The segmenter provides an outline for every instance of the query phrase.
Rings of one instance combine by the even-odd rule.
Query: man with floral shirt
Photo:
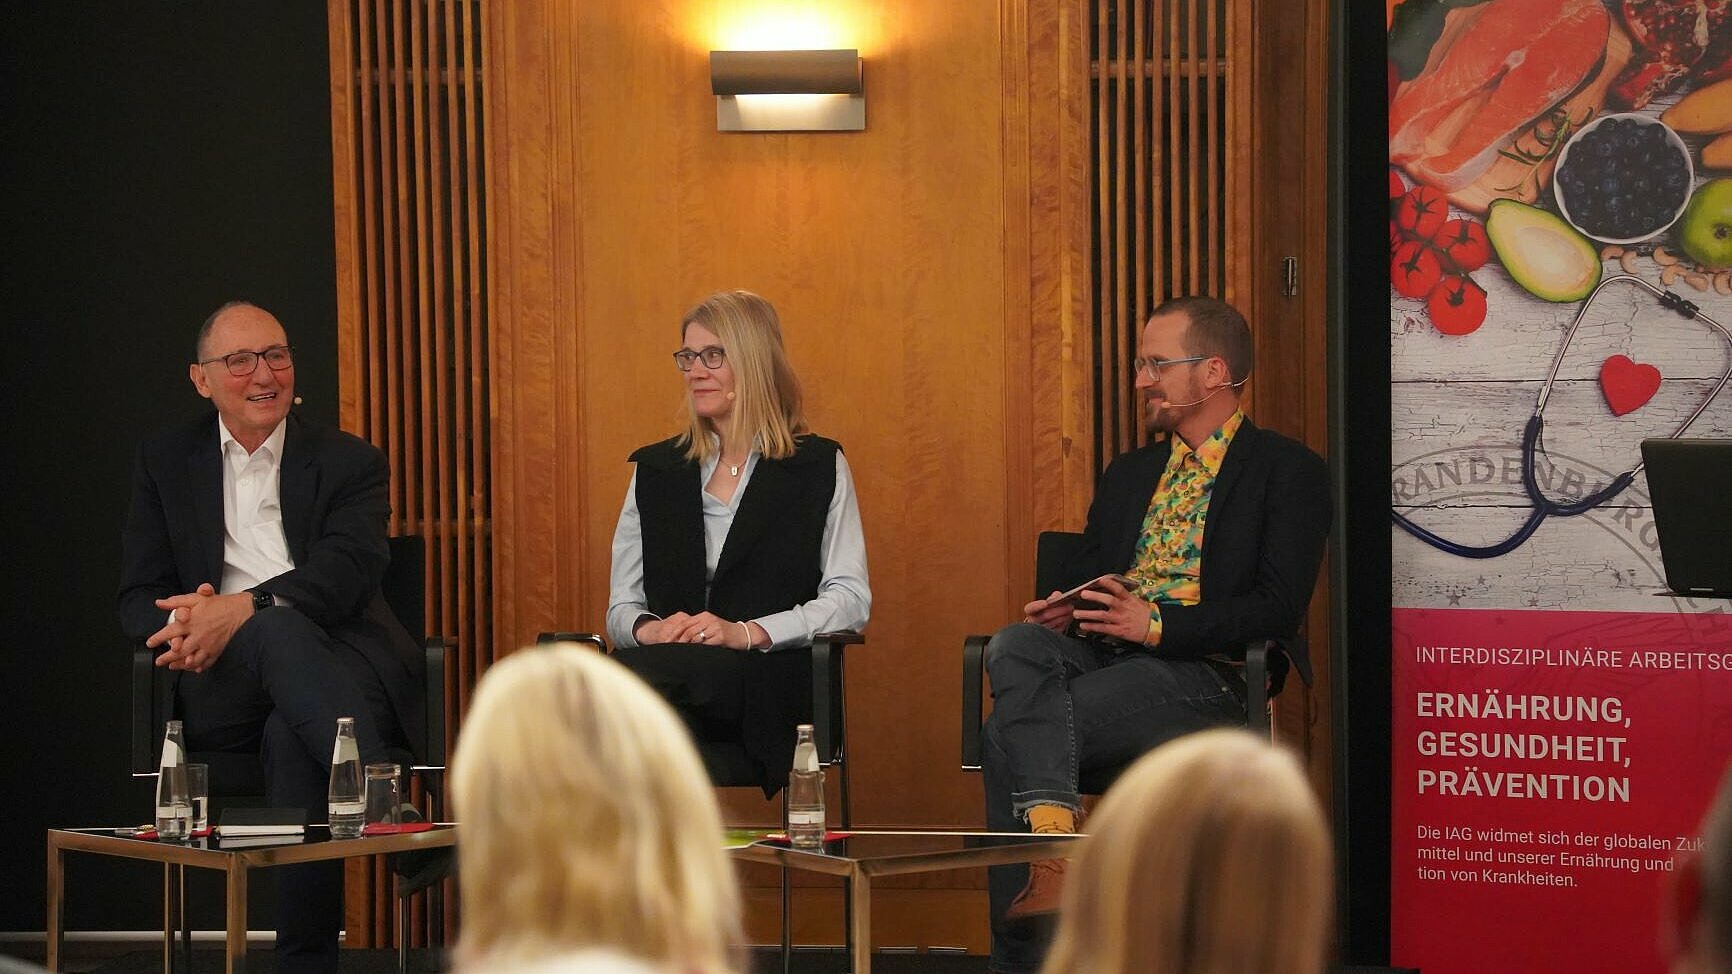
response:
[[[1332,515],[1327,466],[1301,443],[1254,425],[1240,409],[1240,395],[1252,369],[1253,345],[1246,319],[1232,306],[1210,297],[1185,297],[1157,307],[1141,332],[1135,368],[1147,424],[1157,440],[1117,458],[1100,478],[1080,549],[1065,573],[1068,585],[1101,579],[1074,600],[1038,599],[1024,606],[1025,620],[998,632],[986,650],[995,707],[985,729],[984,763],[988,826],[995,831],[1075,832],[1079,813],[1078,776],[1124,764],[1154,746],[1189,731],[1246,721],[1244,681],[1237,665],[1249,640],[1294,636],[1311,597]],[[1063,877],[1062,859],[992,870],[993,950],[990,969],[999,974],[1031,974],[1039,968],[1044,938],[1029,918],[1056,910]],[[1303,676],[1309,678],[1309,663],[1299,644],[1290,655]],[[1126,588],[1110,576],[1121,573],[1135,584]]]

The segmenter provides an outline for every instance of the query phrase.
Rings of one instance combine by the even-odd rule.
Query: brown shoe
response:
[[[1028,883],[1013,901],[1005,913],[1006,920],[1020,920],[1058,912],[1061,902],[1067,859],[1046,859],[1030,862]]]

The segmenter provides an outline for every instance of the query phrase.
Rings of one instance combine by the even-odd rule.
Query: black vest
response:
[[[742,495],[705,600],[706,553],[699,463],[686,459],[676,437],[638,449],[629,458],[637,464],[635,497],[641,523],[645,592],[649,610],[658,616],[707,610],[728,621],[747,620],[782,611],[815,598],[822,579],[822,546],[829,505],[835,492],[837,442],[814,435],[802,435],[793,456],[778,460],[760,456]],[[809,650],[748,654],[742,742],[759,767],[766,795],[784,785],[792,759],[796,725],[811,720],[811,662]]]
[[[706,609],[728,620],[750,619],[786,609],[815,597],[822,578],[821,550],[828,508],[834,493],[837,443],[809,434],[799,438],[794,456],[779,460],[760,457],[743,494],[723,548],[707,601],[705,597],[705,541],[699,464],[685,458],[673,439],[641,448],[630,457],[637,465],[636,500],[642,528],[645,592],[650,611],[661,617],[680,611],[695,613]]]

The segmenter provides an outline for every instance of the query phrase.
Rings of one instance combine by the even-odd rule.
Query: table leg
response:
[[[780,872],[781,919],[780,939],[782,974],[791,974],[791,898],[789,868],[785,865],[781,865]]]
[[[58,971],[61,951],[63,947],[63,885],[64,853],[51,832],[48,842],[47,856],[46,909],[46,951],[45,966],[50,972]]]
[[[175,898],[173,866],[165,861],[163,868],[163,974],[175,974],[174,963],[174,938],[177,925],[174,910]]]
[[[849,906],[853,941],[851,949],[853,974],[870,974],[872,949],[872,941],[869,917],[871,878],[856,863],[852,874],[849,879],[851,899]]]
[[[403,880],[398,876],[394,881],[393,894],[397,900],[398,908],[398,939],[397,968],[398,974],[408,974],[409,942],[411,912],[408,898],[403,896],[400,887]]]
[[[179,970],[184,974],[192,974],[192,965],[193,943],[191,936],[190,914],[187,907],[186,866],[175,865],[176,883],[178,890],[178,911],[180,922],[180,963]]]
[[[225,871],[225,903],[226,909],[225,938],[225,974],[244,974],[246,962],[248,922],[247,897],[248,870],[244,864],[231,861]]]

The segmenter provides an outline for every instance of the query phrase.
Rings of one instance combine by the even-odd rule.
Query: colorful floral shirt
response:
[[[1205,523],[1213,487],[1230,443],[1246,417],[1238,411],[1194,450],[1174,434],[1170,457],[1151,500],[1135,550],[1135,562],[1128,574],[1138,582],[1137,594],[1151,606],[1151,618],[1146,645],[1156,646],[1162,637],[1160,603],[1196,604],[1200,598],[1200,571]]]

